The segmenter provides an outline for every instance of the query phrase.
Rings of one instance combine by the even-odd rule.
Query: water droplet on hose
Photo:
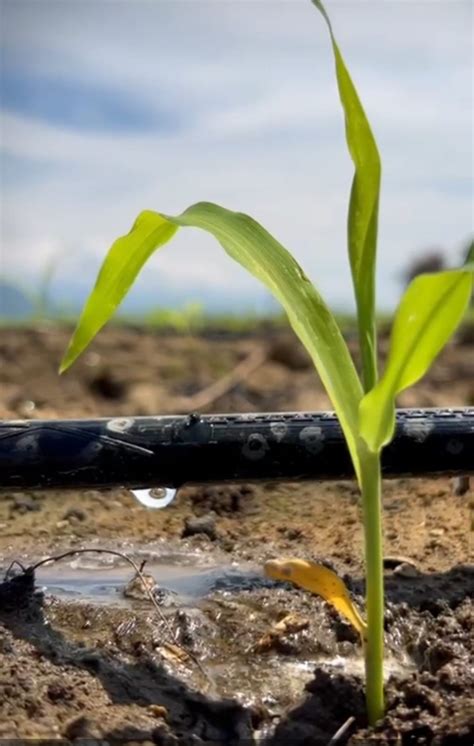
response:
[[[138,490],[131,490],[132,493],[143,506],[154,509],[159,509],[167,507],[176,497],[178,490],[174,488],[159,487],[155,488]]]

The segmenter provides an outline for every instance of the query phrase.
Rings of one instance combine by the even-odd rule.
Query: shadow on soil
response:
[[[76,643],[68,641],[61,632],[53,628],[45,616],[43,608],[43,595],[34,590],[34,574],[26,572],[0,585],[0,621],[17,639],[21,639],[33,645],[39,655],[48,659],[56,666],[74,667],[87,672],[97,679],[108,694],[111,702],[118,705],[137,704],[144,707],[158,703],[168,711],[168,726],[157,726],[154,731],[131,727],[121,731],[114,730],[103,734],[101,738],[117,742],[152,738],[157,743],[165,745],[188,744],[187,736],[192,735],[198,737],[188,743],[212,742],[223,744],[253,743],[250,712],[236,702],[229,700],[214,701],[205,696],[193,691],[146,655],[140,656],[135,663],[127,663],[100,649],[82,647]],[[88,738],[96,734],[90,733],[87,718],[78,717],[65,732],[67,739]]]

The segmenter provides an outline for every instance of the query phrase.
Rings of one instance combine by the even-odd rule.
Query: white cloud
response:
[[[345,252],[345,215],[351,176],[326,29],[308,2],[271,2],[267,0],[211,2],[124,2],[88,0],[61,2],[12,0],[6,2],[6,58],[29,71],[115,87],[153,110],[164,103],[178,111],[181,126],[172,135],[151,131],[129,134],[85,132],[7,112],[3,122],[2,149],[14,161],[17,177],[3,184],[2,264],[9,273],[36,273],[52,252],[64,251],[63,274],[80,273],[81,283],[91,282],[104,251],[116,236],[127,231],[136,214],[144,208],[178,211],[198,199],[210,199],[253,214],[294,253],[336,305],[350,303]],[[384,187],[381,215],[380,299],[383,305],[393,304],[398,288],[397,274],[414,251],[436,243],[449,250],[456,260],[458,245],[472,231],[472,197],[469,186],[472,175],[472,44],[469,27],[472,10],[469,2],[351,2],[333,2],[330,9],[337,35],[375,129],[384,159]],[[230,298],[257,293],[256,287],[204,234],[183,232],[152,264],[139,287],[180,287],[204,300],[217,289],[228,286]]]

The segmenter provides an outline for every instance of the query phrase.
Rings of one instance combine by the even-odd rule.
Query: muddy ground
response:
[[[263,578],[262,564],[267,558],[290,555],[322,560],[344,574],[357,602],[363,607],[362,536],[357,488],[350,482],[184,488],[166,510],[145,510],[128,491],[3,493],[0,500],[0,566],[5,570],[14,559],[26,565],[61,551],[89,547],[124,551],[139,563],[147,559],[144,571],[153,576],[155,606],[136,583],[124,598],[122,590],[134,572],[121,559],[97,554],[68,558],[0,586],[0,738],[88,739],[163,744],[328,744],[340,726],[347,725],[337,744],[425,744],[449,746],[474,743],[473,566],[474,493],[456,494],[450,479],[401,480],[385,483],[387,715],[374,729],[366,727],[361,679],[362,658],[357,636],[321,599]],[[268,358],[233,389],[209,401],[204,411],[265,411],[328,408],[328,402],[302,350],[286,334],[269,329],[241,337],[224,333],[193,337],[116,328],[106,329],[71,372],[59,379],[56,372],[69,332],[46,325],[33,329],[0,330],[0,417],[31,418],[154,414],[186,411],[193,398],[257,350],[269,347]],[[444,352],[425,381],[401,397],[400,406],[474,405],[474,344],[471,333],[463,335]],[[197,534],[192,522],[197,516],[206,519]]]

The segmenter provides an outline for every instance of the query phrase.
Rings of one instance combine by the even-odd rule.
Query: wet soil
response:
[[[261,567],[266,558],[290,555],[325,561],[344,575],[358,604],[363,609],[362,540],[358,491],[353,482],[224,486],[184,488],[166,510],[145,510],[127,490],[73,492],[11,492],[0,495],[0,568],[16,559],[26,566],[57,552],[88,547],[126,551],[156,580],[155,605],[140,591],[122,594],[134,572],[122,560],[102,555],[83,555],[19,575],[0,586],[0,738],[84,739],[165,744],[328,744],[340,727],[346,725],[337,744],[426,744],[447,746],[474,743],[473,558],[474,496],[471,490],[459,496],[448,479],[387,481],[384,492],[386,576],[387,714],[382,722],[368,729],[364,714],[362,656],[357,636],[323,601],[300,590],[264,579]],[[195,338],[116,328],[105,331],[72,372],[59,379],[55,372],[69,332],[45,325],[35,329],[2,329],[0,335],[0,417],[64,417],[151,414],[184,411],[186,399],[221,377],[260,346],[269,346],[268,361],[208,407],[209,411],[264,411],[328,408],[328,401],[302,351],[287,335],[268,332],[240,337],[226,334]],[[467,336],[447,348],[424,383],[403,395],[401,406],[474,405],[474,343]]]

